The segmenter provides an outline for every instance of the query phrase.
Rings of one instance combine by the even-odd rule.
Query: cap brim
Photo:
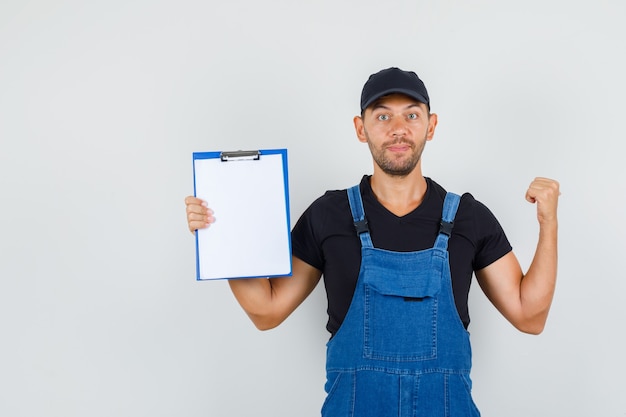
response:
[[[393,88],[380,92],[374,96],[370,97],[362,106],[362,110],[366,109],[377,100],[385,96],[392,94],[402,94],[412,98],[416,100],[429,106],[428,100],[420,94],[414,91],[405,89]]]

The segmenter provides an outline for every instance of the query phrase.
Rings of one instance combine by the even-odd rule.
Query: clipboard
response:
[[[209,228],[196,230],[196,280],[205,280],[288,276],[292,274],[287,149],[269,149],[265,150],[222,152],[193,152],[194,195],[206,201],[213,212],[216,220]]]

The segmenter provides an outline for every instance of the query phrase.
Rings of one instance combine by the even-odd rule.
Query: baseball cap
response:
[[[420,102],[426,104],[430,110],[430,103],[428,93],[424,84],[415,72],[402,70],[396,67],[391,67],[380,71],[370,76],[363,88],[361,98],[361,112],[368,107],[375,101],[384,96],[395,93],[404,94]]]

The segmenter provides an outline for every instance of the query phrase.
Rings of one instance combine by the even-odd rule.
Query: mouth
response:
[[[386,149],[392,152],[405,152],[411,150],[413,145],[411,143],[405,142],[395,142],[386,146]]]

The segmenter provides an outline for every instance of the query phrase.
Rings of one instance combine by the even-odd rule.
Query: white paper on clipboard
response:
[[[206,201],[214,213],[216,220],[209,228],[197,230],[196,237],[197,280],[285,276],[292,273],[287,159],[287,149],[271,149],[269,150],[225,152],[202,152],[193,154],[194,182],[195,196]]]

